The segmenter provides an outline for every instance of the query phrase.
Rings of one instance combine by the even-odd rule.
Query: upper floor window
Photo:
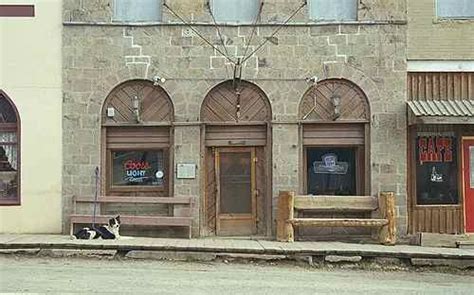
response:
[[[0,205],[16,205],[20,204],[19,173],[19,121],[16,109],[9,99],[0,90]]]
[[[211,0],[210,3],[212,12],[216,22],[223,23],[253,23],[258,14],[261,1],[259,0]]]
[[[474,0],[437,0],[437,16],[443,18],[452,18],[457,19],[470,18],[474,17]]]
[[[309,0],[309,7],[310,19],[317,21],[350,21],[357,20],[357,0]]]
[[[131,22],[152,22],[161,21],[162,11],[162,0],[114,0],[114,21]]]

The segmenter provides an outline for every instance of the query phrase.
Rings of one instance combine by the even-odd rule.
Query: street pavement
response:
[[[128,293],[141,294],[146,293],[169,294],[473,294],[474,286],[474,278],[471,272],[462,272],[455,274],[427,272],[395,271],[388,272],[384,271],[347,270],[339,268],[331,269],[320,269],[297,265],[265,263],[261,264],[245,264],[214,262],[182,262],[139,260],[60,258],[31,257],[4,255],[0,257],[0,292],[59,293]]]

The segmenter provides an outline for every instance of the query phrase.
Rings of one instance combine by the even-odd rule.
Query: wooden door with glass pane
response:
[[[474,233],[474,138],[467,138],[463,140],[462,148],[463,160],[463,175],[464,197],[464,204],[465,226],[465,232],[470,233]]]
[[[216,177],[216,234],[222,236],[228,236],[251,235],[256,234],[257,229],[256,222],[256,213],[255,160],[255,148],[250,147],[240,148],[216,148],[215,152],[214,161]]]

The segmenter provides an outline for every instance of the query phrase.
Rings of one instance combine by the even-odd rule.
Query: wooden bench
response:
[[[381,193],[378,199],[376,197],[368,196],[295,196],[294,192],[280,192],[278,202],[277,225],[277,240],[281,241],[294,242],[294,236],[295,228],[299,226],[330,227],[367,227],[379,229],[379,239],[380,243],[394,245],[396,240],[395,213],[395,198],[392,192]],[[370,213],[371,217],[365,218],[305,218],[297,215],[305,210],[317,212],[347,212],[351,213],[358,212],[363,212]],[[376,218],[372,217],[375,211],[379,211],[380,217]]]
[[[188,237],[191,238],[192,216],[191,218],[192,197],[122,197],[102,196],[97,199],[95,222],[97,225],[106,224],[110,218],[115,217],[114,215],[104,215],[100,214],[100,210],[101,204],[145,204],[143,205],[166,204],[172,206],[172,210],[170,210],[171,216],[152,216],[124,215],[120,214],[121,224],[128,225],[153,226],[184,227],[188,227]],[[94,218],[93,214],[81,214],[77,213],[77,204],[92,204],[96,201],[93,198],[73,196],[73,212],[70,216],[70,230],[72,235],[74,228],[74,224],[92,224]]]

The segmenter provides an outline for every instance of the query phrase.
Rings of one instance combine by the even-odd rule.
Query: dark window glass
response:
[[[416,177],[417,199],[417,204],[423,205],[438,204],[458,204],[458,182],[457,173],[458,175],[456,144],[456,138],[452,136],[418,136],[416,140]]]
[[[11,204],[14,202],[19,202],[19,157],[17,121],[16,113],[13,107],[7,99],[0,94],[0,203]]]
[[[133,185],[148,186],[163,186],[165,177],[165,172],[163,158],[163,150],[149,150],[147,151],[112,151],[113,173],[113,185],[118,186],[129,186]]]
[[[309,194],[318,195],[356,195],[356,180],[355,157],[355,148],[307,148],[307,166],[308,184],[307,189]]]
[[[252,213],[251,182],[251,152],[229,153],[222,152],[224,153],[220,153],[220,184],[221,188],[220,195],[220,213]]]

